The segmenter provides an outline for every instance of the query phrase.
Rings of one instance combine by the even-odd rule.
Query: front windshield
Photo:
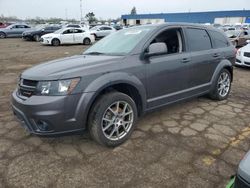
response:
[[[57,30],[53,33],[58,34],[59,34],[63,32],[65,29],[66,28],[62,28],[62,29]]]
[[[112,34],[109,35],[98,42],[84,52],[84,54],[99,54],[97,53],[102,54],[124,55],[130,52],[141,40],[148,33],[156,27],[153,26],[138,26],[140,27],[135,27],[121,30]]]
[[[232,38],[234,38],[238,36],[240,32],[241,31],[230,30],[228,31],[226,31],[226,33],[227,37]]]

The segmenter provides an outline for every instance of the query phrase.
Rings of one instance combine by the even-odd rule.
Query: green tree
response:
[[[137,13],[136,7],[134,6],[131,11],[131,15],[136,15]]]
[[[85,17],[88,21],[90,24],[96,22],[97,20],[94,13],[92,12],[88,12],[90,13],[87,13]]]

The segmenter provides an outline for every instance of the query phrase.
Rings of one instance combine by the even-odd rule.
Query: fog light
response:
[[[41,120],[37,120],[39,121],[36,121],[36,124],[39,130],[42,131],[52,131],[52,127],[46,122]]]

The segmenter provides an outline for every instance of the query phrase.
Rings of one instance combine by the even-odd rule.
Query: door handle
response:
[[[220,56],[220,54],[216,53],[214,53],[213,56],[214,57],[216,58]]]
[[[188,58],[183,58],[182,61],[182,63],[186,63],[190,62],[190,59]]]

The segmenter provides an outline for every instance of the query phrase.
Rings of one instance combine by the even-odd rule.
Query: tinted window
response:
[[[75,33],[83,33],[84,31],[79,29],[75,29],[74,32]]]
[[[186,28],[187,39],[190,51],[198,51],[207,50],[211,49],[211,42],[207,32],[205,31],[207,30],[199,29],[188,28],[187,30]]]
[[[210,31],[210,34],[213,39],[214,47],[216,48],[227,47],[229,45],[228,41],[225,37],[224,35],[219,32],[215,31]]]
[[[109,27],[103,27],[103,30],[113,30]]]
[[[70,34],[74,33],[74,30],[72,29],[67,29],[69,30],[66,30],[62,33],[65,34]]]

